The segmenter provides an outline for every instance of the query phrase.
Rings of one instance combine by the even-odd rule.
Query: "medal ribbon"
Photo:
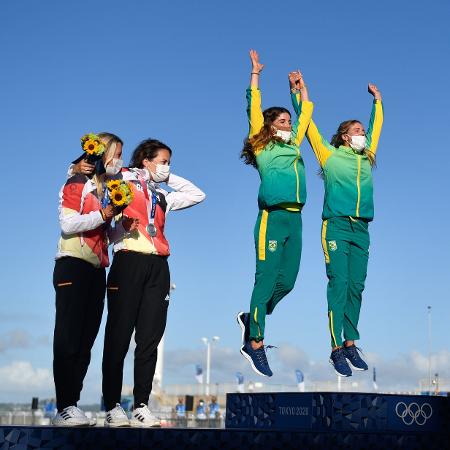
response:
[[[156,211],[157,199],[156,193],[152,188],[151,207],[150,214],[148,214],[149,216],[149,227],[147,227],[147,230],[151,236],[157,235],[156,234],[156,228],[154,224]],[[140,176],[139,175],[139,180],[143,188],[145,197],[148,202],[150,201],[150,200],[147,187],[147,182]],[[150,233],[149,228],[154,230],[155,234]]]
[[[102,209],[106,208],[109,202],[109,192],[106,186],[106,184],[103,191],[103,197],[101,201],[101,205]]]

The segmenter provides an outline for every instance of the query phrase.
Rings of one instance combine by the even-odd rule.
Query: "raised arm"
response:
[[[293,125],[293,129],[292,130],[295,144],[299,146],[303,139],[307,128],[311,120],[313,109],[313,103],[309,101],[308,91],[303,79],[301,72],[297,70],[288,74],[291,94],[299,94],[299,100],[294,108],[297,115],[297,119]]]
[[[203,201],[206,197],[203,191],[188,180],[171,173],[166,183],[173,190],[166,195],[167,207],[167,211],[184,209],[195,205]]]
[[[321,167],[323,167],[328,159],[331,155],[335,148],[324,138],[322,136],[313,120],[311,119],[307,128],[306,132],[306,136],[310,144]],[[302,92],[297,90],[291,90],[291,98],[293,107],[296,113],[300,114],[301,110],[300,106],[302,102]]]
[[[264,65],[259,62],[259,54],[254,50],[250,50],[250,56],[252,67],[250,81],[250,86],[247,90],[246,96],[247,98],[247,112],[249,123],[249,137],[256,135],[260,131],[263,126],[264,122],[261,106],[261,93],[259,89],[259,76],[264,67]]]
[[[371,115],[368,128],[366,135],[367,141],[367,148],[372,154],[376,154],[377,149],[382,127],[384,114],[383,111],[382,96],[376,85],[370,84],[368,86],[368,91],[373,95],[374,99]]]

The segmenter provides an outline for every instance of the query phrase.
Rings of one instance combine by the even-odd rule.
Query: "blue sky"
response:
[[[301,68],[315,104],[314,118],[325,136],[331,136],[341,121],[356,117],[367,123],[372,101],[365,87],[369,81],[378,85],[385,101],[385,120],[375,174],[375,220],[370,228],[372,244],[369,271],[360,324],[363,348],[377,364],[379,380],[389,387],[402,380],[406,369],[427,352],[426,306],[433,305],[433,347],[436,369],[443,378],[450,378],[450,358],[447,329],[450,316],[447,223],[449,219],[448,153],[449,101],[449,3],[443,0],[423,4],[404,1],[355,2],[262,2],[174,1],[170,2],[120,1],[66,2],[25,0],[0,4],[0,108],[5,186],[2,253],[0,329],[0,400],[51,393],[51,344],[54,315],[54,293],[51,280],[58,233],[57,196],[69,162],[80,153],[79,137],[87,131],[111,131],[123,137],[125,161],[141,138],[156,137],[174,148],[172,171],[193,181],[207,193],[207,200],[200,206],[168,216],[167,234],[172,246],[171,269],[176,288],[170,308],[166,337],[166,383],[193,382],[194,364],[205,361],[201,336],[221,336],[212,381],[233,381],[236,369],[250,375],[237,353],[240,335],[234,314],[248,307],[254,275],[253,228],[257,213],[258,173],[240,162],[238,157],[247,129],[244,97],[250,70],[248,50],[256,47],[265,66],[261,81],[264,106],[289,106],[288,71]],[[301,269],[295,289],[279,306],[267,324],[267,342],[293,351],[296,356],[285,359],[283,351],[275,352],[274,366],[280,368],[273,383],[295,383],[294,370],[301,364],[310,379],[334,379],[330,368],[309,363],[327,361],[329,350],[326,313],[326,280],[320,238],[323,186],[310,148],[306,141],[301,145],[307,172],[308,201],[303,214],[303,251]],[[103,325],[95,346],[83,400],[98,399]],[[408,383],[427,375],[422,363],[417,364]],[[125,381],[132,384],[129,361]],[[18,383],[15,373],[30,375]]]

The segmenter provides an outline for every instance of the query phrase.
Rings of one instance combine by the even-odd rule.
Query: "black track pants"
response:
[[[56,293],[56,313],[53,346],[54,359],[53,369],[58,411],[68,406],[76,405],[79,400],[84,380],[90,361],[92,348],[99,329],[104,305],[105,287],[105,268],[96,268],[91,264],[81,259],[72,257],[64,257],[56,261],[53,276],[53,282]]]
[[[128,350],[132,334],[134,329],[136,345],[134,364],[134,402],[136,407],[142,403],[147,404],[150,396],[157,358],[157,347],[163,335],[166,323],[167,311],[169,301],[170,277],[167,258],[160,256],[128,251],[120,251],[114,257],[107,281],[108,313],[105,335],[103,358],[103,393],[105,405],[107,411],[115,407],[120,401],[123,377],[123,366],[125,357]]]

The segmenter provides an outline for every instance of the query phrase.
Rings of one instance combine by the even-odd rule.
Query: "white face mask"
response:
[[[365,149],[366,147],[366,138],[363,134],[363,136],[357,135],[359,136],[350,136],[351,140],[349,144],[351,148],[357,151],[361,151]]]
[[[151,177],[154,182],[159,183],[167,180],[170,174],[170,165],[156,164],[156,172],[154,172],[150,171]]]
[[[279,130],[278,128],[274,136],[280,137],[284,142],[289,142],[291,139],[291,131]]]
[[[112,176],[118,174],[122,168],[123,166],[123,160],[114,158],[111,162],[105,169],[106,175]]]

